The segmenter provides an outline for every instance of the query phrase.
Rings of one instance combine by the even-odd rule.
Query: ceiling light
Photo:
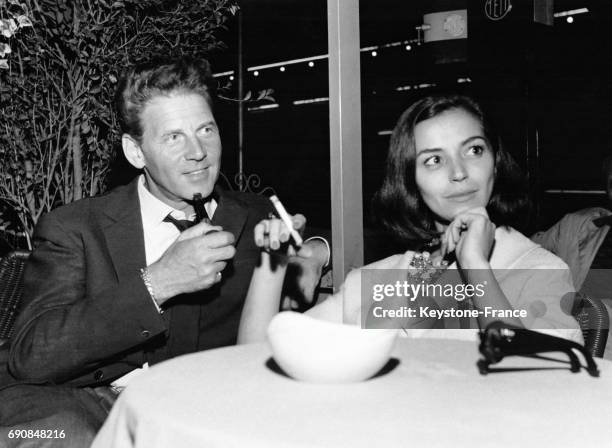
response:
[[[578,9],[568,10],[555,13],[554,12],[554,17],[556,18],[561,17],[565,17],[567,16],[580,14],[589,13],[589,12],[588,8],[580,8]]]

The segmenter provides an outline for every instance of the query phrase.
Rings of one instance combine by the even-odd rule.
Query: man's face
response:
[[[140,116],[143,132],[141,144],[136,144],[139,150],[139,162],[135,163],[128,157],[133,165],[144,169],[148,189],[152,194],[165,203],[179,210],[190,207],[186,201],[191,200],[196,192],[205,197],[210,195],[218,178],[221,154],[221,144],[219,130],[209,105],[205,98],[197,93],[186,92],[152,98],[145,106]]]

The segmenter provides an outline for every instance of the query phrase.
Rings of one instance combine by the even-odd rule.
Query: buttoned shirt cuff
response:
[[[303,242],[306,243],[313,240],[318,240],[322,241],[325,245],[327,250],[327,254],[326,261],[323,266],[323,269],[327,269],[330,265],[331,257],[331,250],[330,245],[326,239],[320,236],[313,236],[308,238]]]

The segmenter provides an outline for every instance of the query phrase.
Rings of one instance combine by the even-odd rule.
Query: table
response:
[[[609,446],[612,440],[612,362],[597,359],[602,377],[593,379],[584,371],[573,375],[564,365],[525,358],[506,358],[499,366],[529,366],[564,367],[559,369],[496,373],[481,377],[475,365],[478,356],[476,343],[463,341],[399,339],[392,356],[400,362],[389,373],[360,383],[334,385],[303,383],[274,372],[266,365],[272,353],[265,343],[218,349],[184,356],[155,366],[129,386],[120,396],[92,448],[219,447],[423,447],[551,446]]]

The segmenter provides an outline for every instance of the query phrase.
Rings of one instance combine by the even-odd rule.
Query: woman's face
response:
[[[448,222],[452,221],[458,214],[477,207],[485,207],[490,199],[494,182],[494,155],[490,144],[484,135],[481,122],[471,114],[462,109],[452,109],[439,115],[416,124],[414,133],[416,154],[416,184],[425,203],[436,216],[436,223],[438,230],[443,230]]]

